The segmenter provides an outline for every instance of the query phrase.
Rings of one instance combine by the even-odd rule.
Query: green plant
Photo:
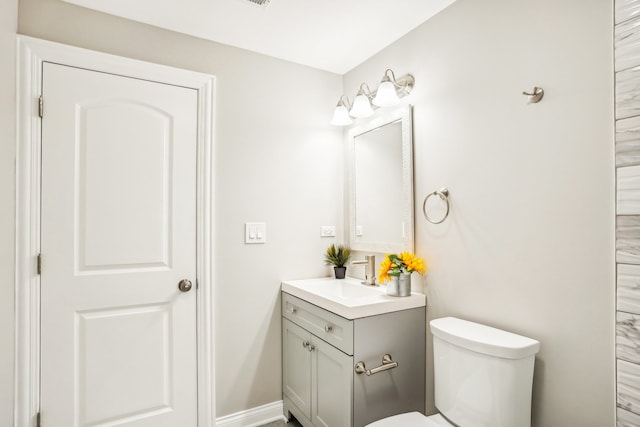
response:
[[[340,245],[337,246],[333,244],[329,247],[328,247],[325,253],[325,261],[327,265],[333,265],[337,267],[344,267],[348,261],[351,255],[351,250],[348,246]]]

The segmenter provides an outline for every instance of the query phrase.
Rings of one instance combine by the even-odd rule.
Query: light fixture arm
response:
[[[347,95],[341,95],[337,104],[337,107],[344,106],[348,109],[347,110],[351,108],[351,103]]]
[[[372,100],[375,95],[375,92],[372,93],[367,83],[363,82],[360,86],[360,87],[357,93],[356,97],[362,95],[366,96],[369,100],[370,101]]]

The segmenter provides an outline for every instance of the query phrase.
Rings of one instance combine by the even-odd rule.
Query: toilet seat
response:
[[[447,421],[442,415],[438,414],[427,417],[419,412],[410,412],[389,417],[379,420],[367,425],[366,427],[455,427]]]

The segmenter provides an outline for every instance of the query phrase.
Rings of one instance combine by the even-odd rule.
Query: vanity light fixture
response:
[[[334,111],[333,117],[331,123],[333,125],[340,126],[350,125],[353,121],[349,114],[349,110],[351,107],[348,97],[344,95],[342,95],[339,100]]]
[[[358,118],[368,117],[374,114],[373,108],[382,107],[390,107],[398,105],[401,98],[409,94],[413,89],[415,82],[415,78],[410,74],[404,75],[397,79],[394,73],[391,69],[387,69],[384,74],[379,86],[376,90],[372,92],[366,83],[362,83],[354,100],[353,105],[350,105],[347,97],[342,95],[339,100],[334,111],[333,118],[331,122],[332,125],[342,126],[349,125],[353,122],[351,117]]]

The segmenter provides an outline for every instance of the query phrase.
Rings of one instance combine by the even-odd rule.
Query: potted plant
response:
[[[333,243],[330,247],[328,247],[325,253],[325,263],[328,265],[334,265],[335,279],[344,279],[346,275],[346,265],[351,255],[351,250],[348,246],[342,245],[335,246]]]

